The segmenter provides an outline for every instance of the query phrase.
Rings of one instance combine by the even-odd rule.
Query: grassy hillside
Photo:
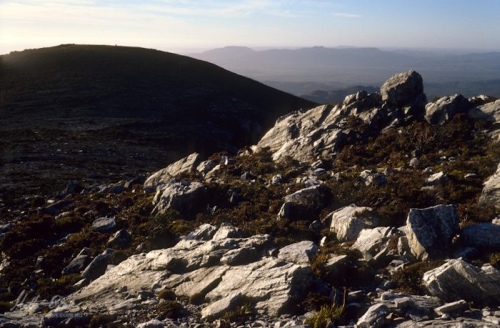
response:
[[[141,48],[81,45],[63,45],[55,47],[22,51],[0,56],[0,135],[2,183],[13,183],[21,179],[31,181],[33,177],[55,179],[51,172],[55,167],[65,177],[57,176],[57,180],[121,173],[125,169],[134,172],[157,169],[193,151],[209,153],[222,150],[231,151],[254,142],[273,124],[277,117],[294,110],[311,107],[313,103],[271,88],[208,63],[179,55]]]

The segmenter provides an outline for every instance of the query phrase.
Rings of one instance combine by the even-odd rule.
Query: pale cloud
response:
[[[361,18],[362,16],[358,14],[344,13],[335,12],[335,13],[331,14],[336,17],[347,18]]]

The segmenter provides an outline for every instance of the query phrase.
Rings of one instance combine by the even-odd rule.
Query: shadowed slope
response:
[[[22,169],[14,164],[48,162],[85,168],[100,174],[110,170],[114,172],[128,166],[128,170],[153,170],[193,151],[208,153],[223,150],[232,150],[255,142],[278,117],[294,110],[311,107],[313,103],[276,90],[208,63],[183,56],[149,49],[109,46],[62,45],[56,47],[22,51],[0,56],[0,134],[2,146],[2,171],[9,172]],[[95,161],[100,161],[100,168],[91,168]]]

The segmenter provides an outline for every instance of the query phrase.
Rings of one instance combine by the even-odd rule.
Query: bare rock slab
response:
[[[459,228],[459,219],[456,206],[450,205],[439,205],[422,209],[411,209],[408,215],[405,228],[409,246],[412,252],[417,258],[422,259],[434,258],[446,255],[452,240]]]
[[[484,301],[492,301],[498,304],[500,301],[500,271],[496,269],[489,264],[479,268],[460,259],[452,259],[441,266],[427,272],[423,276],[423,283],[430,293],[445,301],[454,301],[462,299],[468,301],[472,301],[480,303]]]
[[[499,162],[496,172],[485,182],[483,190],[479,200],[479,205],[492,205],[499,209],[500,209],[500,164]]]

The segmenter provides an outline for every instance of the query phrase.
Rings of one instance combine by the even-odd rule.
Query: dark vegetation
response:
[[[0,237],[0,263],[4,263],[0,281],[0,312],[9,310],[22,290],[49,300],[53,295],[67,295],[75,290],[74,283],[80,279],[78,274],[62,275],[61,270],[85,247],[90,247],[92,257],[104,252],[111,233],[93,231],[90,227],[95,218],[114,216],[119,227],[132,233],[132,244],[115,250],[111,263],[118,264],[132,254],[172,246],[183,236],[203,223],[236,225],[246,235],[266,233],[271,235],[276,247],[307,239],[318,243],[324,235],[328,239],[311,265],[317,275],[340,292],[336,304],[321,294],[309,294],[303,308],[319,310],[318,327],[328,320],[343,322],[343,289],[366,288],[378,269],[362,259],[360,254],[339,243],[329,231],[328,213],[346,205],[370,206],[385,226],[403,226],[410,208],[420,208],[440,204],[457,204],[462,226],[490,221],[498,214],[494,207],[477,205],[484,181],[494,172],[500,159],[500,148],[484,133],[489,124],[458,115],[444,126],[432,126],[421,120],[375,135],[354,119],[349,126],[355,136],[334,156],[320,159],[322,167],[339,175],[326,174],[318,178],[324,181],[325,196],[322,207],[314,207],[292,220],[276,220],[285,196],[304,187],[295,180],[307,174],[310,167],[291,159],[275,164],[269,151],[234,157],[234,163],[223,167],[217,174],[217,182],[204,182],[208,188],[209,206],[193,218],[183,216],[174,210],[158,216],[151,215],[153,195],[144,192],[142,186],[146,172],[160,169],[172,160],[213,141],[204,135],[199,138],[204,141],[194,147],[185,144],[199,137],[184,135],[197,129],[183,131],[183,120],[198,119],[195,105],[186,107],[190,117],[170,117],[173,113],[154,112],[165,116],[144,120],[154,110],[134,111],[138,104],[119,97],[140,88],[141,82],[126,75],[153,70],[154,65],[140,62],[136,57],[146,51],[157,64],[173,59],[178,67],[194,67],[181,77],[186,80],[199,69],[227,76],[215,67],[182,57],[142,49],[103,47],[62,46],[58,48],[40,50],[51,68],[63,67],[68,62],[86,76],[66,72],[54,80],[38,81],[50,71],[39,70],[40,62],[28,60],[30,52],[2,56],[1,70],[0,145],[1,149],[0,206],[0,223],[12,222],[13,226]],[[391,278],[400,291],[423,294],[420,280],[423,273],[441,263],[437,261],[418,263],[407,267]],[[175,318],[187,314],[172,292],[164,289],[157,296],[161,301],[153,314],[159,318]],[[124,52],[131,56],[115,73],[126,82],[118,83],[102,72],[115,52]],[[364,185],[358,175],[365,169],[390,172],[387,184],[377,187]],[[434,172],[445,171],[449,178],[448,182],[432,189],[423,189],[425,181],[424,167]],[[242,322],[254,313],[251,302],[242,301],[225,319]],[[349,258],[339,272],[329,272],[324,265],[331,254],[345,254]],[[162,73],[159,69],[152,78],[160,89],[145,90],[159,97],[158,106],[176,97],[162,95]],[[257,107],[273,97],[269,94],[249,107],[241,117],[249,119],[255,114],[267,116],[265,107]],[[500,269],[499,252],[483,250],[477,264],[488,262]],[[90,326],[115,325],[116,317],[103,315],[92,318]],[[88,94],[95,95],[102,91],[103,107],[95,108],[82,101]],[[59,98],[57,89],[64,85],[85,90],[81,96],[65,93],[68,98]],[[224,85],[229,95],[250,100],[251,93],[243,95],[234,90],[239,83],[229,80]],[[234,155],[225,145],[213,145],[212,159],[219,160],[222,155]],[[34,71],[22,77],[10,60],[32,65]],[[116,193],[99,187],[127,181],[124,191]],[[77,108],[74,121],[64,119],[60,109]],[[100,64],[92,72],[81,69],[88,57]],[[50,87],[54,95],[39,98],[34,90]],[[71,179],[82,186],[70,192],[61,192]],[[244,79],[241,89],[264,88],[259,84]],[[323,231],[310,230],[310,224],[316,220],[322,221]],[[90,78],[98,82],[86,89],[78,82]],[[196,173],[183,174],[179,179],[202,180]],[[51,202],[63,202],[54,213],[46,211]],[[275,174],[282,174],[282,183],[274,186],[270,181]],[[419,159],[418,168],[406,165],[415,154]],[[229,190],[238,193],[238,202],[229,202]],[[46,117],[34,110],[38,106],[48,109]],[[237,139],[230,147],[236,147],[249,140]],[[225,117],[224,124],[234,121],[232,114]],[[116,120],[123,110],[126,123]],[[271,123],[271,115],[261,122],[265,126]],[[201,92],[207,97],[218,94],[211,91]],[[62,99],[50,108],[50,99]],[[247,171],[253,179],[240,178]],[[473,178],[465,179],[467,173],[477,174]],[[212,83],[199,77],[206,86]],[[52,59],[53,50],[59,57]]]
[[[187,57],[148,49],[106,46],[63,45],[56,47],[22,51],[0,56],[0,182],[0,196],[4,204],[16,200],[18,205],[27,188],[34,192],[42,187],[53,186],[52,192],[59,190],[72,180],[85,180],[98,183],[104,179],[121,179],[159,169],[166,164],[196,151],[209,155],[217,151],[235,152],[244,145],[255,143],[278,117],[294,110],[311,107],[313,103],[271,88],[208,63]],[[52,174],[58,170],[57,178]]]
[[[309,169],[295,160],[274,163],[268,151],[236,157],[235,163],[224,167],[216,174],[220,183],[206,183],[210,197],[210,205],[193,219],[183,217],[174,210],[159,216],[151,216],[152,195],[143,193],[141,182],[136,182],[123,192],[118,194],[94,191],[66,196],[70,203],[65,210],[72,213],[56,218],[47,214],[40,214],[40,208],[50,196],[50,186],[45,197],[43,191],[36,197],[27,197],[23,218],[16,223],[14,228],[3,235],[0,247],[11,263],[2,272],[0,300],[5,311],[22,289],[30,289],[32,293],[47,299],[54,295],[65,295],[73,291],[78,275],[61,276],[61,271],[83,247],[91,247],[93,257],[103,251],[110,234],[92,231],[89,227],[95,218],[103,216],[116,216],[119,227],[132,232],[133,240],[129,247],[116,251],[113,258],[114,265],[138,251],[137,247],[142,244],[141,252],[153,249],[173,246],[181,235],[186,234],[202,223],[230,223],[240,228],[247,235],[266,233],[274,236],[274,243],[279,246],[306,239],[318,242],[322,236],[328,236],[328,240],[311,266],[320,277],[336,287],[358,288],[373,280],[376,269],[360,259],[362,255],[338,243],[328,230],[328,213],[345,205],[355,203],[360,206],[371,206],[383,225],[403,226],[410,208],[418,208],[441,204],[457,204],[462,226],[489,221],[497,214],[494,208],[477,205],[483,181],[493,173],[500,158],[500,151],[483,132],[485,127],[462,116],[457,116],[447,125],[430,127],[426,122],[415,122],[401,128],[392,130],[371,139],[360,139],[345,147],[334,157],[322,159],[324,168],[340,173],[339,179],[328,176],[321,177],[329,194],[324,207],[313,209],[302,217],[291,220],[276,220],[284,196],[303,187],[294,181]],[[440,261],[418,263],[407,267],[391,279],[401,291],[422,294],[420,280],[423,272],[439,265]],[[376,187],[363,185],[358,177],[363,169],[391,170],[387,185]],[[165,290],[158,295],[163,301],[157,310],[158,317],[175,317],[183,314],[171,291]],[[422,191],[426,177],[421,170],[426,167],[447,172],[449,180],[445,185]],[[348,260],[340,272],[330,272],[323,267],[330,254],[347,254]],[[337,306],[326,308],[324,295],[310,295],[307,306],[331,314],[338,310]],[[498,253],[485,250],[477,263],[489,262],[499,269]],[[228,317],[236,319],[252,312],[248,305],[243,304]],[[415,168],[407,166],[411,153],[419,151],[420,166]],[[309,229],[310,222],[323,219],[325,229],[320,233]],[[229,189],[239,194],[239,203],[231,204],[228,200]],[[276,173],[283,174],[282,184],[272,186],[269,182]],[[199,175],[183,174],[182,179],[199,180]],[[240,178],[244,172],[250,172],[255,179],[245,180]],[[475,179],[464,179],[466,173],[476,173]],[[225,154],[216,152],[212,157],[216,159]],[[363,133],[363,126],[358,126],[358,132]]]

